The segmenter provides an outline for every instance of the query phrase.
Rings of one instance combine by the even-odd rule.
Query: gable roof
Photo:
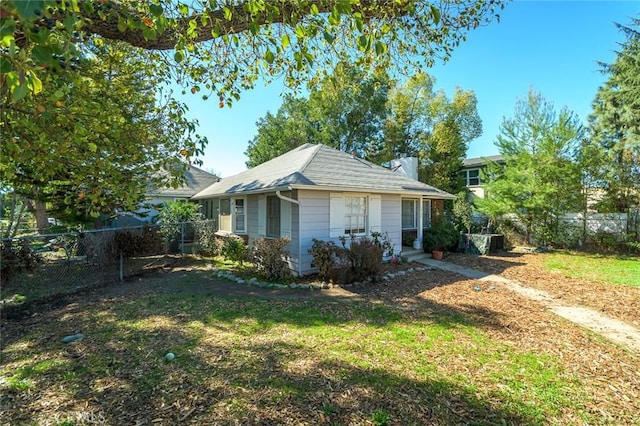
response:
[[[207,188],[221,179],[217,176],[194,166],[189,166],[185,173],[185,183],[181,186],[177,188],[160,188],[149,191],[148,195],[155,196],[169,197],[188,198]]]
[[[482,157],[463,159],[463,168],[481,167],[486,165],[486,163],[491,161],[499,163],[504,163],[505,161],[503,155],[494,155],[490,156]]]
[[[282,155],[248,170],[221,180],[195,195],[192,199],[200,199],[223,195],[259,193],[270,192],[277,190],[307,189],[364,192],[395,193],[406,193],[440,199],[454,199],[452,195],[426,184],[395,173],[390,170],[338,150],[319,144],[304,144]]]

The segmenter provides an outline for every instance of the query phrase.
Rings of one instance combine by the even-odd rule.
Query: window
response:
[[[465,185],[468,186],[479,186],[480,184],[480,178],[479,174],[480,170],[478,169],[469,169],[471,170],[467,170],[463,171],[465,180]]]
[[[423,200],[423,228],[427,228],[431,227],[431,200]]]
[[[345,205],[345,220],[344,233],[345,235],[352,234],[366,234],[367,226],[367,197],[344,197]]]
[[[232,232],[231,219],[231,199],[221,199],[219,207],[219,229],[223,231]]]
[[[402,229],[417,229],[417,217],[416,200],[402,200]]]
[[[236,233],[246,233],[246,220],[245,199],[241,198],[235,199],[228,199],[221,199],[219,205],[219,230]]]
[[[245,224],[245,220],[246,216],[245,213],[245,199],[235,199],[235,225],[234,232],[239,233],[246,233]]]
[[[279,238],[281,229],[281,213],[280,211],[281,203],[279,198],[275,196],[267,196],[266,209],[266,236],[268,237]]]

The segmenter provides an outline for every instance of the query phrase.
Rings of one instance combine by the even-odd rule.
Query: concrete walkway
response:
[[[512,291],[530,299],[538,302],[554,313],[576,324],[595,332],[612,341],[622,345],[640,354],[640,330],[624,322],[609,317],[591,309],[577,306],[568,306],[559,304],[551,295],[545,292],[527,287],[516,281],[510,280],[499,275],[485,273],[481,271],[427,258],[415,260],[425,265],[438,269],[456,273],[465,277],[500,284]]]

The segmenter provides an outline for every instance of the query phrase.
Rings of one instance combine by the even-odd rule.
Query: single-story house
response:
[[[320,144],[305,144],[254,168],[216,182],[190,198],[202,204],[201,212],[209,219],[213,220],[218,230],[244,236],[249,242],[261,238],[289,238],[290,266],[295,275],[303,275],[315,272],[308,249],[312,246],[312,239],[332,240],[339,244],[339,237],[352,234],[365,236],[375,232],[387,233],[398,254],[402,249],[402,231],[415,228],[417,236],[422,236],[422,229],[430,226],[433,211],[442,211],[444,200],[454,198],[451,194],[346,153]]]

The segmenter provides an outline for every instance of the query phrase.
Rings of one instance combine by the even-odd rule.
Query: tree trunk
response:
[[[34,214],[36,221],[36,225],[38,233],[42,234],[46,233],[46,232],[49,227],[48,217],[45,204],[43,201],[37,200],[34,203]]]

